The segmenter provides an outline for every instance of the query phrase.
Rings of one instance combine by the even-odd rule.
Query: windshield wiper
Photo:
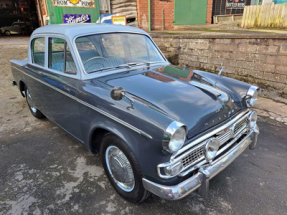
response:
[[[129,64],[123,64],[115,67],[113,67],[118,69],[125,68],[130,68]]]
[[[114,67],[102,68],[101,69],[89,72],[90,73],[88,74],[93,73],[101,71],[100,72],[107,70],[116,69],[120,69],[125,68],[129,69],[133,66],[138,66],[142,65],[151,66],[149,65],[156,63],[160,63],[158,62],[134,62],[130,63],[124,64]]]
[[[126,65],[133,66],[146,65],[148,66],[152,63],[146,62],[131,62],[133,63],[129,63]]]
[[[145,65],[149,67],[151,64],[161,63],[165,63],[161,61],[156,61],[154,62],[135,62],[129,63],[126,65],[133,66]]]
[[[120,65],[115,67],[101,68],[102,69],[92,71],[87,74],[89,74],[97,72],[102,72],[103,71],[115,69],[128,68],[129,70],[130,66],[126,64],[122,64],[124,65]]]
[[[106,68],[102,68],[98,70],[95,70],[87,73],[89,74],[97,72],[101,71],[100,72],[102,71],[114,69],[116,67],[110,67]]]

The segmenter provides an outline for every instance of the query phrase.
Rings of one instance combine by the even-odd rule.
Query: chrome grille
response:
[[[185,167],[193,164],[194,163],[195,163],[204,157],[203,152],[204,146],[199,147],[197,150],[192,151],[192,152],[182,159],[183,166]]]
[[[220,140],[220,147],[222,145],[230,139],[231,135],[230,129],[226,129],[228,130],[224,133],[218,136],[219,142]]]
[[[241,121],[237,122],[237,124],[235,126],[234,130],[234,134],[237,134],[243,127],[247,126],[247,122],[246,118],[242,119]]]
[[[204,159],[204,153],[203,155],[204,147],[206,141],[203,141],[198,147],[194,149],[184,157],[181,160],[183,164],[184,168],[186,168],[195,164]],[[227,132],[222,131],[220,135],[217,136],[220,142],[220,146],[221,146],[225,143],[230,140],[231,136],[230,126],[226,131]],[[239,131],[245,127],[246,127],[247,123],[245,116],[244,118],[239,121],[235,123],[234,130],[234,134],[236,135]]]

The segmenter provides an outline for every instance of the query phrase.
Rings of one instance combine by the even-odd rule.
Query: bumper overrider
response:
[[[209,181],[228,166],[230,164],[248,147],[251,149],[254,149],[257,143],[259,131],[257,124],[256,127],[250,130],[246,136],[242,140],[226,153],[219,158],[215,161],[209,164],[202,166],[196,174],[175,186],[167,186],[155,183],[144,178],[143,179],[143,184],[145,189],[158,196],[164,199],[171,200],[178,200],[185,197],[192,192],[198,189],[201,195],[207,195],[209,188]]]

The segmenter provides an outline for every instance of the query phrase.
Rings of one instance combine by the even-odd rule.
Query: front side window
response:
[[[45,38],[36,38],[34,39],[33,39],[31,44],[32,50],[32,63],[42,66],[44,66],[45,58]]]
[[[75,74],[77,73],[76,66],[67,43],[64,39],[58,38],[49,38],[49,48],[48,67],[51,69],[59,71],[65,73],[63,72],[70,74]]]
[[[150,39],[144,35],[128,33],[112,33],[108,34],[103,34],[91,35],[83,37],[76,38],[76,45],[83,64],[86,72],[90,73],[102,71],[104,69],[112,69],[126,64],[145,63],[164,62],[164,59]]]

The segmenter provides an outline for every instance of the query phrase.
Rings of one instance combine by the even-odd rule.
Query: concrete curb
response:
[[[254,108],[259,116],[269,117],[269,118],[285,124],[286,126],[287,124],[287,105],[282,103],[276,102],[270,99],[260,97],[257,102]]]

